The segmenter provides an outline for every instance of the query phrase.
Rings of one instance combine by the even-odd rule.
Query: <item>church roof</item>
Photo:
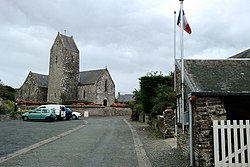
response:
[[[86,85],[95,84],[96,82],[102,75],[106,70],[107,69],[99,69],[99,70],[83,71],[79,73],[80,77],[80,85]]]
[[[38,85],[39,87],[43,87],[47,88],[48,86],[48,75],[45,75],[36,73],[30,72],[32,77],[33,77],[35,81]]]
[[[189,82],[188,84],[194,94],[207,95],[241,95],[245,94],[246,95],[250,95],[250,60],[226,59],[228,60],[185,60],[184,63],[185,69],[184,76],[186,81]],[[180,68],[180,59],[178,62]]]
[[[229,57],[230,58],[250,58],[250,49],[248,49],[244,51],[233,56]]]
[[[95,84],[98,80],[103,74],[107,69],[99,69],[97,70],[83,71],[79,73],[80,79],[80,85],[88,85]],[[48,75],[38,74],[39,73],[34,73],[30,71],[30,75],[34,78],[35,81],[38,85],[40,87],[48,88]]]
[[[62,41],[63,45],[66,49],[71,50],[69,51],[79,52],[79,51],[74,41],[73,36],[69,37],[65,35],[63,35],[59,33],[59,35]]]

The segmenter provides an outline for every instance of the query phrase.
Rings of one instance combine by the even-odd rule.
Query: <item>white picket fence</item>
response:
[[[244,121],[242,120],[236,121],[238,120],[229,121],[231,120],[214,120],[213,123],[213,129],[214,149],[214,153],[215,167],[250,167],[250,129],[249,120]]]

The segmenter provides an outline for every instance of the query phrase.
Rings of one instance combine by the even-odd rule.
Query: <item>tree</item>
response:
[[[136,90],[136,88],[133,92],[135,100],[136,101],[131,101],[129,102],[129,106],[132,110],[131,120],[132,119],[134,121],[138,121],[139,119],[139,115],[142,111],[143,113],[143,106],[141,100],[141,92],[140,90]]]
[[[161,85],[163,86],[159,86],[156,90],[156,94],[158,94],[154,97],[153,98],[153,103],[154,105],[152,109],[152,115],[158,115],[162,114],[163,111],[168,107],[175,108],[176,99],[175,98],[175,94],[172,87],[171,87],[167,85]]]
[[[147,114],[151,114],[153,108],[155,104],[154,103],[154,97],[156,97],[158,92],[157,93],[157,89],[165,85],[171,86],[170,85],[172,78],[171,76],[163,76],[160,72],[160,75],[157,74],[159,73],[149,73],[151,74],[140,78],[139,77],[140,82],[141,94],[141,99],[143,106],[144,112]]]
[[[14,101],[15,100],[15,96],[16,90],[13,88],[9,86],[4,85],[3,82],[2,83],[0,79],[0,97],[5,100],[10,100]]]

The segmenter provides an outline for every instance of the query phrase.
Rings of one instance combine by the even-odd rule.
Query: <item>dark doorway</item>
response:
[[[250,97],[246,96],[228,96],[223,98],[224,104],[225,109],[227,113],[227,119],[230,120],[249,120],[250,118]]]
[[[105,106],[107,106],[107,99],[104,99],[103,104]]]

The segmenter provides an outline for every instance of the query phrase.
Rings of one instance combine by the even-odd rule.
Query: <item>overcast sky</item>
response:
[[[168,75],[173,69],[174,10],[179,12],[180,4],[179,0],[34,0],[0,0],[0,80],[6,85],[18,88],[22,85],[27,76],[29,71],[48,75],[48,70],[50,49],[58,32],[69,36],[73,35],[75,41],[80,51],[80,71],[86,70],[101,69],[107,67],[116,85],[116,92],[127,93],[131,93],[139,87],[139,78],[152,71],[161,71],[164,75]],[[226,58],[245,50],[250,47],[250,12],[249,8],[250,4],[250,0],[184,0],[184,6],[185,14],[193,33],[190,35],[184,33],[184,58],[207,59],[211,59]],[[180,57],[179,46],[180,32],[177,26],[177,57]]]

